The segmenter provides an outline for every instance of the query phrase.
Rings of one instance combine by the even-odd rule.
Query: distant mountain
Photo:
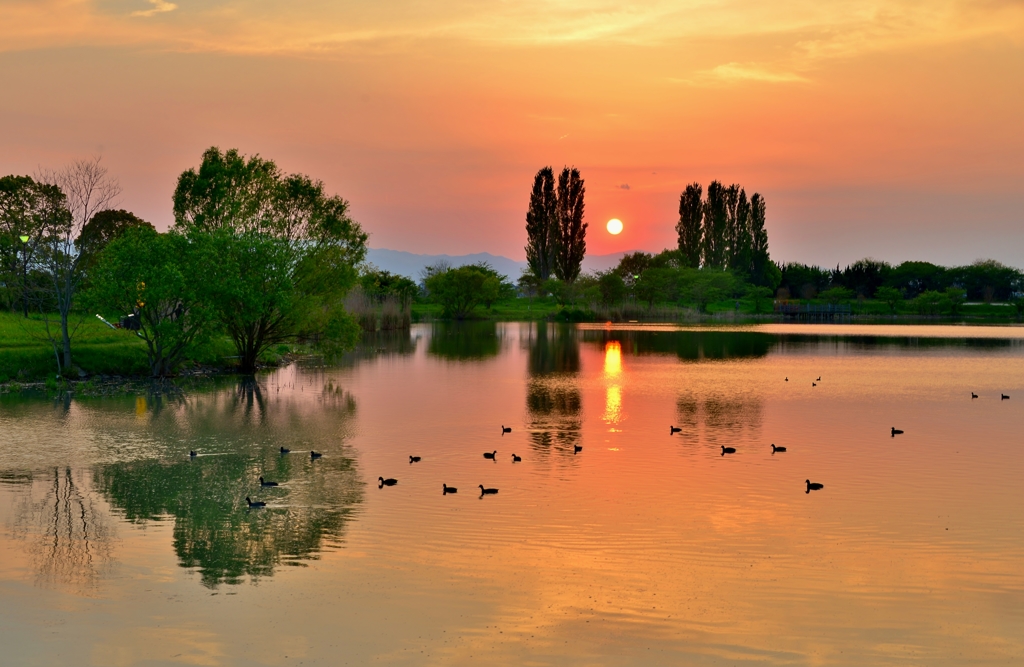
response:
[[[419,254],[380,248],[369,248],[366,261],[381,269],[392,273],[406,276],[418,282],[424,269],[441,261],[446,261],[453,267],[485,262],[498,272],[510,278],[514,283],[528,264],[524,261],[517,261],[506,257],[483,253],[453,256],[444,254],[438,255]],[[584,272],[606,271],[616,266],[625,252],[604,255],[589,255],[585,257],[582,268]]]

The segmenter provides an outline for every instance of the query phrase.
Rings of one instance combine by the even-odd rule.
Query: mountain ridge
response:
[[[514,260],[510,258],[485,252],[460,255],[436,254],[421,254],[382,248],[368,248],[366,261],[380,269],[419,281],[424,268],[445,260],[453,267],[485,262],[498,272],[506,276],[512,281],[516,281],[527,266],[527,262]],[[620,258],[636,250],[602,255],[589,255],[584,258],[582,268],[583,272],[606,271],[618,265]]]

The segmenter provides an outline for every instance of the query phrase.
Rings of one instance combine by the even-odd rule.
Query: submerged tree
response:
[[[568,283],[574,282],[579,275],[586,250],[586,232],[588,225],[583,221],[585,186],[578,169],[565,167],[559,176],[557,194],[558,240],[554,270],[556,277]]]
[[[676,226],[678,237],[678,246],[686,266],[697,269],[700,265],[702,250],[702,222],[703,212],[701,199],[702,195],[702,186],[696,182],[687,186],[680,197],[679,212],[679,220]]]
[[[527,261],[533,274],[543,281],[549,278],[554,268],[555,254],[559,239],[557,201],[553,171],[551,167],[544,167],[538,171],[535,177],[526,219],[527,242],[526,251]]]

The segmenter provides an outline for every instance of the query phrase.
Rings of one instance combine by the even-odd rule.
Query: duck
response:
[[[278,482],[269,481],[265,481],[262,475],[259,479],[261,487],[275,487],[280,486]]]
[[[192,450],[189,453],[190,458],[195,458],[197,455],[196,451]]]
[[[820,490],[824,488],[823,484],[819,483],[813,483],[808,479],[806,482],[806,493],[810,493],[810,491],[815,490]]]
[[[310,454],[311,459],[317,459],[323,457],[322,453],[318,453],[314,451],[311,451]]]
[[[816,381],[819,382],[821,381],[821,376],[819,376]]]
[[[522,458],[519,456],[513,453],[512,456],[512,462],[521,462]]]
[[[772,449],[772,454],[776,453],[777,452],[786,452],[788,448],[784,447],[778,447],[774,444],[771,445]]]
[[[788,382],[788,377],[789,376],[785,377],[785,381]]]
[[[726,454],[732,454],[736,452],[736,448],[723,446],[721,447],[722,451],[722,457]]]
[[[1010,398],[1008,395],[1002,394],[1001,395],[1001,400],[1006,400]]]
[[[978,395],[973,392],[971,392],[971,398],[974,399],[978,398]]]
[[[280,454],[287,454],[291,452],[291,450],[286,448],[282,446],[279,451],[280,451]]]
[[[495,460],[496,452],[496,450],[490,453],[483,453],[483,457],[486,459]]]
[[[578,445],[574,445],[574,455],[580,453],[578,452],[582,451],[583,447]]]
[[[682,428],[673,426],[670,425],[670,435],[680,432],[681,432]]]
[[[398,483],[398,479],[390,478],[386,479],[382,477],[379,477],[379,488],[383,488],[383,486],[393,486]]]
[[[261,501],[252,501],[247,495],[246,501],[249,508],[261,508],[266,507],[266,503]]]
[[[492,495],[498,493],[498,489],[494,488],[485,488],[482,484],[478,486],[481,490],[481,496],[486,495]]]
[[[817,386],[816,382],[813,382],[812,380],[812,387],[816,387]]]
[[[409,455],[409,460],[410,464],[418,462],[422,461],[420,456],[415,456]]]
[[[905,432],[902,430],[894,428],[896,427],[891,427],[891,436],[894,437],[898,434],[902,434]]]
[[[511,427],[506,427],[502,424],[502,434],[503,436],[505,433],[509,433],[513,430],[512,429]]]
[[[450,487],[443,483],[443,495],[445,495],[451,493],[457,493],[458,489],[455,487]]]

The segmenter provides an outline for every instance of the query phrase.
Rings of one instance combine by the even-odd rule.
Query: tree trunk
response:
[[[72,361],[71,349],[71,345],[68,327],[68,313],[62,309],[61,316],[61,330],[63,349],[64,366],[64,371],[67,372],[70,370]]]

